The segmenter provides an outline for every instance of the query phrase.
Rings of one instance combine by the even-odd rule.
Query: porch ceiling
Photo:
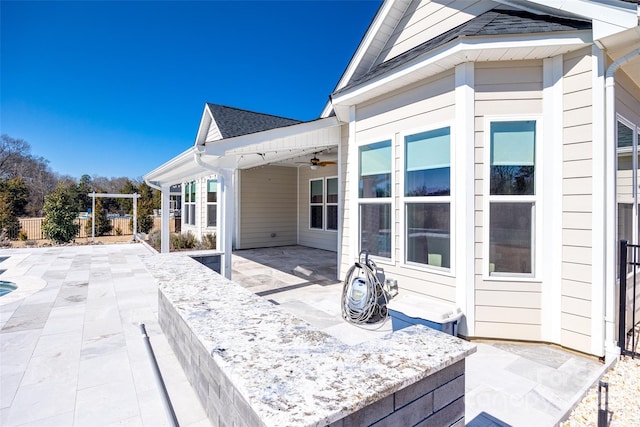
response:
[[[307,161],[315,152],[325,152],[338,146],[340,138],[340,123],[336,116],[246,135],[209,142],[194,146],[144,176],[144,180],[160,185],[171,185],[215,173],[215,169],[223,170],[248,169],[263,166],[277,164],[297,167],[296,160]],[[201,161],[208,167],[204,167],[196,162],[196,156],[199,156]]]

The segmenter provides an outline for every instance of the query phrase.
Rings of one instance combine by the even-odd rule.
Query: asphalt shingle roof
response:
[[[538,15],[523,11],[505,10],[495,9],[484,13],[459,26],[421,44],[395,57],[380,64],[361,76],[353,80],[333,94],[339,94],[383,74],[441,46],[452,41],[463,37],[526,34],[582,30],[591,28],[590,22],[543,15]]]
[[[220,132],[223,138],[230,138],[273,129],[298,124],[302,122],[294,119],[287,118],[230,107],[217,104],[207,103]]]

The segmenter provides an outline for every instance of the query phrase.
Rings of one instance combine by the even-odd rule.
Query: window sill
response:
[[[404,263],[399,267],[408,269],[422,273],[426,273],[455,278],[455,273],[450,269],[434,267],[430,267],[426,265]]]
[[[488,282],[509,282],[532,283],[542,283],[542,280],[533,276],[529,277],[517,276],[491,276],[483,274],[482,279]]]

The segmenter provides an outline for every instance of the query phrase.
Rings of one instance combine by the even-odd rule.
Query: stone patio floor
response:
[[[209,421],[158,325],[157,318],[157,287],[140,258],[154,255],[142,243],[1,250],[0,256],[11,256],[0,265],[0,279],[19,283],[19,290],[0,298],[0,426],[27,426],[168,425],[139,325],[145,324],[179,422],[183,426],[210,426]],[[598,361],[546,345],[476,342],[479,351],[466,360],[466,422],[472,426],[536,425],[549,426],[559,421],[606,368]],[[340,284],[336,279],[335,253],[296,246],[234,252],[234,280],[345,342],[354,344],[390,332],[390,322],[377,330],[364,330],[345,323],[340,317]]]

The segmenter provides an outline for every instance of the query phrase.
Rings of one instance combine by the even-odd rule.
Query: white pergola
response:
[[[92,241],[96,240],[95,239],[95,197],[106,198],[133,198],[133,232],[134,240],[137,233],[137,199],[141,197],[138,193],[128,194],[106,193],[98,193],[92,192],[87,195],[92,197]]]
[[[221,274],[231,279],[231,259],[235,212],[234,191],[234,179],[236,170],[253,168],[266,165],[285,164],[298,157],[305,156],[333,147],[339,147],[340,133],[340,122],[335,116],[312,121],[220,140],[196,142],[192,147],[167,162],[144,176],[145,182],[162,193],[161,214],[161,253],[169,253],[169,205],[170,187],[175,184],[186,182],[206,176],[216,175],[221,190],[219,200],[221,204],[218,218],[217,241],[216,245],[222,254]]]

